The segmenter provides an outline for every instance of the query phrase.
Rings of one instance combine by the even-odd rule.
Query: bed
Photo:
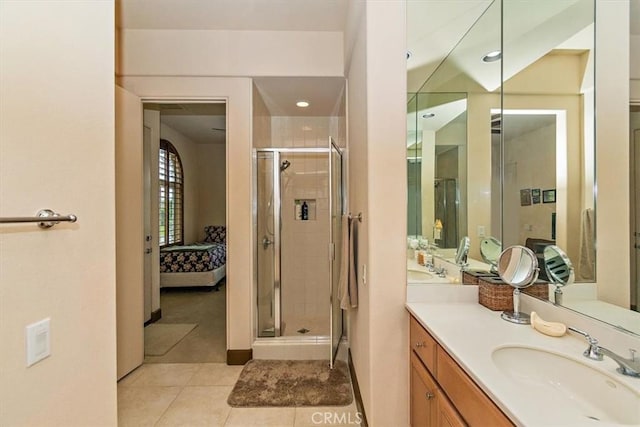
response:
[[[222,226],[206,226],[204,241],[188,245],[162,247],[160,253],[160,287],[212,287],[218,291],[220,281],[226,276],[226,228]]]

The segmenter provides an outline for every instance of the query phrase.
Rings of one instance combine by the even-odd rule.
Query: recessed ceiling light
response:
[[[429,112],[424,114],[423,113],[422,118],[426,119],[431,118],[435,116],[435,113],[431,112]]]
[[[486,62],[488,63],[497,61],[501,59],[501,52],[500,50],[497,50],[489,52],[482,57],[482,61]]]
[[[309,106],[310,105],[309,102],[305,101],[298,101],[296,104],[298,107],[305,108]]]

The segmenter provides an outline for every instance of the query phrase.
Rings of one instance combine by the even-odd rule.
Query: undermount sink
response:
[[[413,270],[411,270],[411,269],[407,271],[407,276],[408,280],[423,281],[431,279],[434,277],[431,273],[425,271]]]
[[[493,350],[492,359],[497,368],[507,377],[522,388],[528,396],[539,396],[552,403],[554,407],[540,407],[541,414],[547,411],[558,423],[584,424],[598,421],[611,424],[632,425],[640,424],[640,393],[629,387],[614,376],[594,368],[579,360],[538,348],[523,346],[503,346]]]
[[[451,281],[448,277],[443,278],[437,276],[437,274],[422,270],[408,268],[407,273],[407,281],[410,283],[450,283]]]

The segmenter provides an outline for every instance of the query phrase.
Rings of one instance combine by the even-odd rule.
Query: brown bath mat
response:
[[[346,406],[352,402],[353,397],[347,365],[343,362],[337,361],[332,371],[329,367],[329,363],[325,360],[251,360],[245,366],[228,399],[229,405],[233,407],[285,407],[314,406]]]

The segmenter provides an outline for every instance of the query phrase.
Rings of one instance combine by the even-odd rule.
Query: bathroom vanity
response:
[[[411,410],[410,417],[412,426],[459,426],[481,424],[496,426],[509,426],[514,425],[492,401],[437,342],[414,316],[410,316],[410,343],[411,373],[410,382]]]
[[[550,337],[537,332],[527,325],[519,325],[502,320],[499,313],[477,304],[477,286],[447,287],[455,289],[445,291],[446,285],[409,286],[407,307],[410,330],[410,375],[411,426],[444,425],[493,425],[560,425],[567,426],[640,424],[640,379],[624,376],[616,372],[617,365],[613,360],[593,361],[581,356],[587,345],[585,339],[572,333],[559,337]],[[585,318],[565,317],[550,305],[524,296],[524,310],[537,309],[548,319],[577,326],[592,333],[605,346],[610,347],[620,354],[626,354],[628,348],[638,348],[639,341],[630,335],[618,332],[609,326]]]

